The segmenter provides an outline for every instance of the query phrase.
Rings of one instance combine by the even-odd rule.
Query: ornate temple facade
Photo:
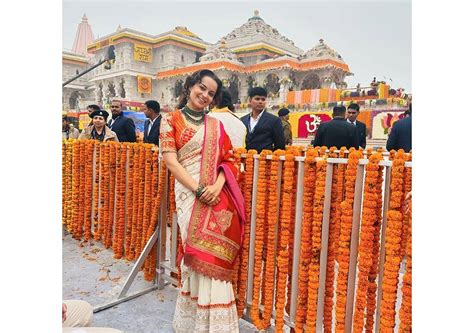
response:
[[[341,56],[321,39],[312,49],[305,51],[297,47],[293,42],[263,20],[255,10],[254,16],[250,18],[241,26],[220,38],[215,45],[203,40],[185,27],[177,27],[170,31],[157,35],[152,35],[119,26],[117,31],[101,38],[93,39],[92,31],[85,15],[79,25],[75,43],[72,51],[63,51],[63,77],[64,81],[85,70],[103,59],[110,45],[114,45],[116,58],[110,69],[100,66],[62,89],[64,110],[84,110],[87,105],[93,103],[105,106],[112,99],[120,99],[132,106],[154,98],[163,106],[174,107],[181,92],[186,76],[197,70],[206,68],[212,70],[222,79],[225,86],[229,88],[234,103],[247,103],[249,88],[256,86],[265,86],[269,93],[269,105],[284,103],[289,91],[306,89],[335,88],[341,89],[346,87],[345,77],[352,74]]]

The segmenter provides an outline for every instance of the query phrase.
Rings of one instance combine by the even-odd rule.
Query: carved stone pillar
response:
[[[330,88],[333,81],[331,77],[323,77],[321,80],[321,87],[324,88]]]

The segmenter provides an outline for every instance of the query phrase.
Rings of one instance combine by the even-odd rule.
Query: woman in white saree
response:
[[[204,110],[214,100],[219,99],[222,83],[211,70],[202,70],[192,74],[186,79],[180,104],[177,110],[163,116],[160,132],[160,145],[164,160],[169,170],[175,177],[175,192],[178,223],[182,240],[184,255],[178,258],[182,272],[181,285],[176,305],[173,327],[176,332],[238,332],[239,325],[231,279],[234,261],[239,251],[243,233],[244,213],[243,198],[236,181],[237,169],[232,158],[232,144],[222,125],[218,120],[205,115]]]

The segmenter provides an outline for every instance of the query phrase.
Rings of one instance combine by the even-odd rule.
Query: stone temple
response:
[[[205,41],[182,25],[169,31],[154,35],[118,26],[116,31],[100,38],[94,38],[92,29],[85,15],[78,27],[72,51],[63,51],[63,82],[86,70],[103,59],[110,45],[114,45],[116,60],[108,67],[101,65],[63,88],[63,112],[83,112],[88,104],[98,104],[104,107],[113,99],[122,100],[124,105],[132,110],[137,109],[146,100],[155,99],[165,108],[175,108],[186,76],[197,70],[206,68],[212,70],[222,79],[224,84],[230,91],[234,103],[246,103],[248,99],[248,90],[254,86],[265,86],[269,93],[269,105],[284,104],[289,91],[310,89],[329,88],[346,89],[345,77],[352,74],[340,54],[325,43],[322,38],[315,42],[315,46],[309,50],[302,50],[275,28],[266,23],[256,10],[253,15],[244,24],[221,37],[215,44]]]

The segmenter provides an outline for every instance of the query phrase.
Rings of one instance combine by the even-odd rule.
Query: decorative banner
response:
[[[389,111],[390,112],[384,111],[372,111],[372,139],[388,139],[388,135],[390,134],[391,129],[396,121],[403,118],[403,112],[399,112]]]
[[[306,138],[309,136],[314,136],[318,127],[320,123],[328,121],[332,119],[332,112],[293,112],[295,113],[290,113],[290,117],[289,121],[291,125],[293,137],[302,138]]]
[[[78,114],[79,116],[78,129],[81,131],[88,126],[91,121],[91,119],[89,116],[88,112],[82,112]]]
[[[324,89],[301,90],[297,91],[288,91],[287,97],[286,104],[308,104],[334,102],[341,101],[341,90],[337,89],[324,88]]]
[[[152,63],[152,48],[148,46],[136,44],[134,44],[134,60],[136,61]]]
[[[389,94],[389,92],[390,86],[382,83],[380,83],[378,87],[378,99],[384,99],[388,98]]]
[[[144,131],[144,124],[147,118],[143,112],[124,111],[123,113],[125,117],[131,118],[134,122],[136,130],[136,132],[140,132],[143,133]]]
[[[151,77],[142,76],[138,75],[137,78],[137,89],[139,93],[146,93],[150,94],[152,91],[152,81]]]

